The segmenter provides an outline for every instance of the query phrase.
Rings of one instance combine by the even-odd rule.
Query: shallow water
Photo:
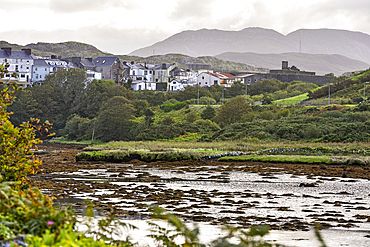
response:
[[[186,222],[197,222],[201,228],[201,235],[205,242],[209,242],[217,231],[219,225],[225,223],[248,227],[252,224],[266,224],[271,225],[273,230],[265,239],[275,243],[285,244],[291,246],[319,246],[311,228],[311,224],[316,221],[325,224],[329,224],[331,228],[321,231],[328,246],[370,246],[370,224],[370,216],[369,212],[370,204],[370,182],[366,179],[357,179],[333,177],[326,177],[288,174],[278,169],[268,172],[253,173],[236,171],[224,172],[217,171],[214,166],[197,167],[189,171],[189,167],[180,167],[163,169],[138,166],[112,164],[110,169],[81,169],[77,172],[71,173],[57,173],[61,180],[70,179],[89,185],[94,192],[84,192],[77,190],[66,191],[70,197],[95,200],[96,202],[109,204],[126,211],[137,212],[134,216],[124,219],[136,218],[134,225],[142,225],[148,213],[143,205],[157,203],[171,212],[179,214]],[[161,178],[156,182],[146,182],[137,178],[144,173]],[[116,186],[107,189],[95,188],[95,184],[104,182]],[[125,167],[125,173],[114,172],[113,167]],[[290,232],[291,228],[302,230]],[[142,236],[136,232],[135,236]]]

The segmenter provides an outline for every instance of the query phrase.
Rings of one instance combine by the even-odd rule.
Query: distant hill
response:
[[[183,31],[153,45],[133,51],[128,55],[133,55],[145,57],[153,54],[158,54],[179,53],[191,56],[213,56],[227,52],[237,52],[242,53],[249,52],[266,54],[275,53],[301,52],[313,54],[336,54],[344,56],[370,64],[370,35],[363,33],[343,30],[325,29],[301,29],[285,35],[270,29],[266,29],[254,27],[245,29],[238,31],[228,31],[203,29],[195,31]]]
[[[92,57],[112,55],[112,54],[102,52],[102,51],[91,45],[78,42],[68,41],[70,42],[54,43],[47,43],[43,42],[33,43],[25,45],[35,51],[34,53],[37,54],[36,50],[37,51],[44,56],[57,55],[64,57],[74,57],[78,56],[85,57]]]
[[[140,62],[144,62],[152,64],[172,63],[176,63],[177,66],[181,68],[186,68],[186,64],[206,64],[211,65],[212,70],[223,72],[221,71],[228,72],[237,72],[254,71],[265,72],[269,69],[256,66],[252,66],[246,63],[240,62],[231,61],[227,61],[227,60],[209,56],[201,57],[193,57],[181,54],[167,54],[165,55],[160,55],[150,56],[146,58],[138,58],[137,60]]]
[[[294,65],[300,69],[300,70],[316,72],[317,75],[323,75],[329,73],[333,73],[338,76],[346,72],[360,70],[364,70],[369,68],[369,65],[363,62],[345,57],[340,55],[328,55],[324,54],[322,55],[302,53],[292,53],[270,54],[260,54],[248,52],[246,53],[241,53],[229,52],[220,54],[215,57],[220,59],[237,62],[273,69],[281,69],[281,61],[288,61],[290,66]]]
[[[175,63],[182,68],[186,68],[186,63],[190,63],[211,64],[212,69],[220,71],[231,71],[240,72],[248,70],[257,71],[267,71],[267,68],[256,68],[247,64],[238,62],[224,61],[220,59],[212,57],[201,57],[197,58],[179,54],[169,54],[165,55],[158,55],[146,57],[131,56],[125,55],[117,55],[121,61],[132,62],[143,62],[155,64],[170,63]],[[64,57],[79,57],[77,56],[88,58],[88,57],[107,56],[112,56],[115,54],[105,53],[91,45],[78,42],[73,42],[49,43],[43,42],[33,43],[23,46],[9,43],[5,41],[0,41],[0,47],[10,47],[13,49],[19,50],[23,48],[31,48],[34,55],[39,56],[49,57],[53,55]]]

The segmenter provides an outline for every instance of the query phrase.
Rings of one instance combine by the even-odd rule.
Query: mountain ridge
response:
[[[185,31],[175,34],[164,40],[157,42],[150,46],[141,48],[129,53],[129,55],[144,56],[152,55],[154,50],[156,55],[161,55],[169,53],[179,53],[191,56],[213,56],[227,52],[240,52],[269,53],[303,52],[313,54],[336,54],[344,56],[370,64],[370,35],[357,31],[351,31],[339,29],[330,29],[326,28],[318,29],[299,29],[284,35],[272,29],[261,28],[257,27],[250,27],[237,31],[229,31],[214,29],[205,29]]]
[[[227,52],[229,53],[224,53],[214,56],[215,57],[224,60],[248,64],[265,68],[276,69],[280,69],[281,61],[288,61],[290,66],[294,65],[303,71],[311,71],[316,72],[317,75],[324,75],[329,73],[333,73],[338,76],[346,72],[368,69],[369,65],[363,62],[345,57],[337,54],[313,54],[292,52],[288,53],[270,54],[263,54],[247,52],[245,53],[239,53]]]

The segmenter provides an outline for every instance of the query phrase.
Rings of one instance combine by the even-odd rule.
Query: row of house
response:
[[[289,82],[295,80],[323,84],[329,83],[332,77],[324,76],[316,76],[314,72],[303,72],[294,66],[289,69],[287,61],[282,61],[282,70],[272,70],[268,73],[254,73],[235,75],[228,73],[213,72],[209,66],[199,65],[195,66],[200,69],[206,69],[196,71],[178,68],[175,64],[164,64],[158,65],[143,63],[138,63],[121,61],[117,56],[101,56],[94,58],[86,58],[76,57],[64,58],[53,56],[49,58],[40,58],[31,54],[31,49],[13,50],[10,48],[1,48],[0,53],[0,64],[7,62],[10,66],[8,67],[9,73],[3,76],[5,80],[10,80],[13,72],[17,72],[19,83],[26,85],[31,85],[35,83],[42,83],[47,75],[53,73],[62,68],[67,70],[71,68],[77,68],[85,70],[89,80],[98,79],[96,80],[104,79],[113,80],[118,84],[131,83],[131,87],[136,91],[143,90],[179,91],[188,86],[194,86],[209,87],[213,85],[219,85],[225,87],[231,87],[235,81],[240,81],[246,84],[250,84],[265,79],[277,79],[283,82]],[[189,68],[194,66],[187,65]]]
[[[94,58],[85,58],[77,57],[63,58],[52,56],[49,58],[40,58],[31,54],[31,49],[13,50],[10,48],[1,48],[0,53],[0,65],[6,62],[10,65],[8,68],[9,73],[5,74],[3,80],[17,80],[19,84],[27,85],[38,84],[44,81],[46,76],[57,71],[58,69],[62,68],[67,70],[71,68],[77,68],[86,70],[88,80],[97,79],[97,80],[104,79],[112,80],[119,84],[126,83],[130,81],[134,90],[181,90],[186,86],[196,84],[197,75],[194,71],[180,69],[173,64],[165,64],[157,65],[142,63],[133,63],[121,62],[117,56],[102,56]],[[12,78],[13,71],[18,74],[18,78]]]

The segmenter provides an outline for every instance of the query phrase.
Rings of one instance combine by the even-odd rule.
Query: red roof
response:
[[[227,73],[222,73],[218,72],[214,73],[210,72],[206,72],[211,75],[212,75],[221,79],[227,79],[233,77],[234,77],[234,75]]]

